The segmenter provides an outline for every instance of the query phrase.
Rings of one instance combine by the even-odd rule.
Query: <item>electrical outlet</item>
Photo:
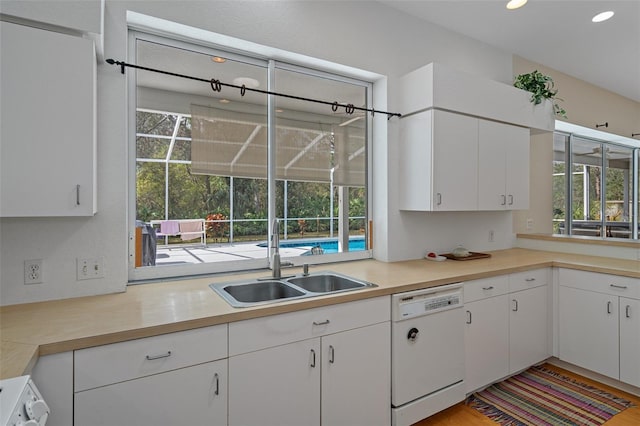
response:
[[[32,260],[24,260],[24,284],[38,284],[43,282],[43,278],[42,259],[36,259]]]
[[[531,229],[532,231],[533,227],[534,222],[532,218],[528,218],[526,221],[526,230],[530,231]]]
[[[77,258],[77,280],[84,280],[93,279],[104,278],[104,261],[102,257],[97,258]]]
[[[490,242],[494,242],[495,237],[495,233],[494,230],[489,230],[488,241]]]

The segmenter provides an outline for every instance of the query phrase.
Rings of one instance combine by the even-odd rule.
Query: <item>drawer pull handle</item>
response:
[[[472,315],[471,311],[467,311],[469,310],[465,311],[467,312],[467,319],[466,324],[471,324],[472,322]]]
[[[626,305],[625,312],[626,318],[631,318],[631,307],[630,305]]]
[[[612,303],[613,302],[609,301],[607,303],[607,314],[611,314],[612,313],[611,310]]]
[[[437,193],[437,203],[435,204],[440,205],[442,204],[442,195],[441,193]]]
[[[157,355],[146,355],[146,359],[149,360],[154,360],[158,359],[167,358],[171,356],[171,351],[167,351],[165,354]]]
[[[218,373],[216,373],[214,374],[215,384],[215,389],[214,393],[215,395],[219,395],[219,377]]]
[[[629,287],[625,286],[618,285],[612,284],[610,284],[610,287],[618,289],[626,289]]]
[[[330,320],[328,319],[320,322],[313,321],[313,325],[318,326],[322,325],[326,325],[330,323]]]
[[[311,368],[315,368],[316,366],[316,354],[314,349],[311,349],[311,358],[312,358],[310,366]]]
[[[536,280],[535,278],[526,278],[525,281],[528,282],[532,282]]]
[[[330,357],[329,359],[329,363],[332,364],[335,362],[335,356],[334,352],[335,352],[334,348],[331,344],[329,347],[329,353]]]
[[[514,201],[514,199],[513,195],[510,194],[508,197],[509,197],[509,203],[507,204],[512,205],[513,205]]]
[[[494,289],[494,286],[490,286],[486,287],[482,287],[482,289],[486,291]]]
[[[76,186],[76,205],[80,206],[80,186],[78,183]]]
[[[518,301],[515,299],[511,300],[514,302],[515,302],[514,308],[512,310],[513,312],[517,312],[518,310]]]
[[[506,197],[505,195],[501,195],[502,200],[501,205],[504,205],[502,206],[506,205]]]

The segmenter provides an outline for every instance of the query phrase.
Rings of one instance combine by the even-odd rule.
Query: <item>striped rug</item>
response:
[[[540,426],[549,425],[577,425],[594,426],[602,424],[618,413],[633,405],[631,402],[606,392],[564,376],[556,372],[540,367],[532,367],[526,371],[473,394],[466,400],[469,405],[499,424],[511,426],[528,425]]]

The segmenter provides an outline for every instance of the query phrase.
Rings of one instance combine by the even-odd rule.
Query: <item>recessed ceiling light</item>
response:
[[[215,56],[210,58],[212,59],[211,60],[216,63],[222,63],[226,62],[226,59],[221,57]]]
[[[517,9],[523,6],[527,3],[528,0],[511,0],[507,3],[506,8],[512,10]]]
[[[600,13],[596,15],[592,18],[592,22],[601,22],[605,21],[609,19],[614,15],[614,11],[606,11]]]
[[[223,104],[227,104],[230,103],[230,100],[226,99],[219,99],[219,102]]]

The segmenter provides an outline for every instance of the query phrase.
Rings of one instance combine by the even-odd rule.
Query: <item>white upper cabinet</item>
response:
[[[0,21],[1,58],[0,177],[0,217],[90,216],[96,213],[96,58],[93,40]]]
[[[511,86],[448,69],[438,64],[430,64],[401,78],[401,99],[400,162],[400,210],[429,211],[514,210],[529,208],[529,147],[530,129],[553,131],[554,121],[551,105],[533,106],[529,101],[529,94]]]
[[[479,120],[478,143],[478,210],[509,210],[526,209],[529,205],[529,130],[524,128],[485,120]]]
[[[529,129],[439,110],[428,110],[402,118],[401,126],[400,199],[400,208],[404,210],[434,211],[511,210],[528,208],[529,198]]]

